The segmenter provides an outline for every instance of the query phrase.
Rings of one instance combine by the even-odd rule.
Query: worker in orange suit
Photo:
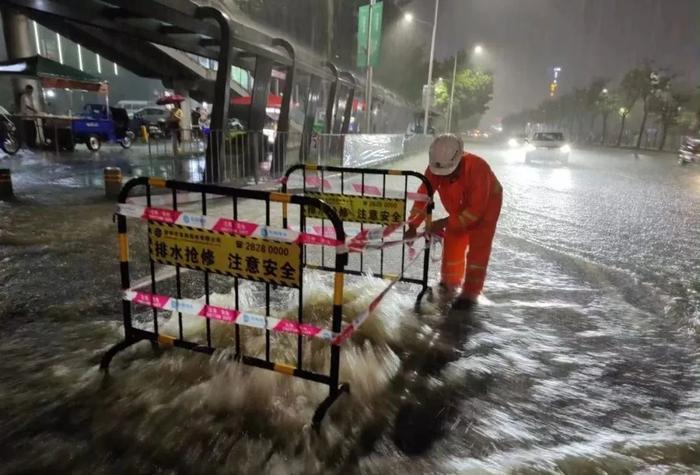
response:
[[[436,138],[430,147],[429,165],[424,174],[439,195],[449,217],[433,221],[426,230],[431,233],[444,235],[444,243],[439,290],[446,295],[455,295],[460,286],[462,290],[453,307],[457,309],[467,308],[476,302],[483,288],[493,240],[502,204],[502,187],[489,166],[482,158],[470,153],[465,153],[462,140],[454,134],[445,134]],[[424,218],[425,202],[417,202],[413,208],[406,237],[413,237]],[[418,193],[427,193],[425,185],[420,186]]]

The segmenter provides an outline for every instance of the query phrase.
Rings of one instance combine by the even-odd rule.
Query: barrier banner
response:
[[[185,226],[153,222],[149,222],[149,249],[151,258],[158,263],[231,276],[283,286],[298,288],[300,285],[301,245],[235,235]]]
[[[347,195],[331,193],[320,193],[307,191],[305,195],[323,200],[334,210],[343,221],[388,225],[404,223],[405,219],[405,200],[401,199],[367,196]],[[305,216],[313,218],[323,218],[322,212],[312,207],[307,207]]]

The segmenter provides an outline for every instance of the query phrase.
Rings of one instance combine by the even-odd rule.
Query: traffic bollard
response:
[[[105,167],[104,172],[105,196],[110,199],[116,199],[120,192],[122,185],[122,174],[120,169],[115,167]]]
[[[0,200],[9,200],[13,198],[13,192],[11,178],[11,173],[9,169],[0,169]]]

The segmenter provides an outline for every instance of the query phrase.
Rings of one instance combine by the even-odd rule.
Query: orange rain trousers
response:
[[[483,289],[497,223],[500,213],[503,195],[499,194],[492,197],[481,220],[473,227],[466,231],[446,229],[445,236],[441,272],[441,282],[449,287],[457,288],[462,284],[462,292],[466,295],[474,297],[478,296]]]

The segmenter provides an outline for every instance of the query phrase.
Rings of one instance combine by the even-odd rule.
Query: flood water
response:
[[[700,361],[697,333],[700,322],[700,168],[680,168],[671,156],[599,149],[573,151],[570,165],[524,164],[519,152],[480,144],[472,149],[488,160],[505,188],[504,205],[492,256],[485,300],[473,312],[456,314],[431,304],[414,313],[411,287],[392,292],[358,334],[341,352],[341,379],[350,383],[352,393],[337,400],[317,436],[308,426],[314,409],[328,392],[323,386],[236,364],[226,349],[210,357],[176,349],[156,356],[145,343],[116,356],[109,381],[96,368],[103,353],[122,336],[113,206],[99,198],[99,190],[28,187],[16,203],[0,203],[0,473],[9,473],[483,473],[696,473],[700,468]],[[332,289],[326,279],[309,274],[305,288],[304,314],[311,322],[326,322],[331,309]],[[350,280],[344,297],[347,319],[368,305],[381,283],[367,277]],[[242,286],[239,296],[250,310],[261,309],[260,296],[252,286]],[[326,361],[323,344],[308,346],[309,364],[322,369]],[[231,341],[231,327],[214,324],[214,339],[220,347]],[[275,301],[277,315],[294,310],[295,303],[282,292]],[[201,320],[186,319],[185,332],[201,337]],[[394,164],[400,168],[422,170],[425,157]],[[249,351],[261,352],[263,336],[249,335]],[[231,288],[219,289],[221,302],[231,298]]]

